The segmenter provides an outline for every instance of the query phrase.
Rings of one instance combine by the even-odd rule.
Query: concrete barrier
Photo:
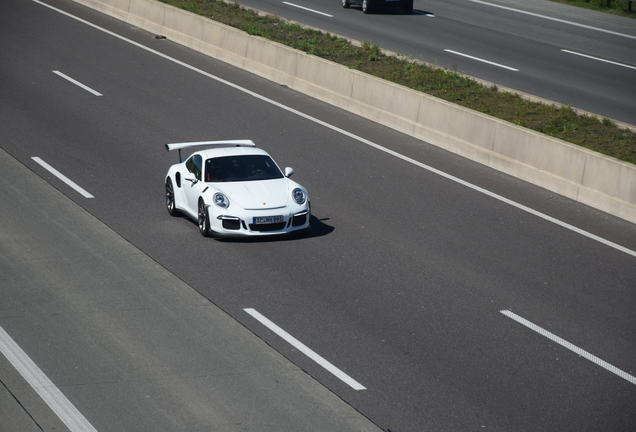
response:
[[[294,89],[425,141],[624,219],[636,223],[636,166],[442,100],[256,36],[251,36],[239,30],[154,0],[74,0],[149,31],[162,34],[179,43]]]

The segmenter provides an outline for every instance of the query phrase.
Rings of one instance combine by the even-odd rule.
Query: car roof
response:
[[[201,155],[203,159],[207,159],[211,158],[228,156],[247,155],[269,155],[267,152],[259,148],[254,147],[232,146],[226,147],[212,148],[203,150],[193,153]]]

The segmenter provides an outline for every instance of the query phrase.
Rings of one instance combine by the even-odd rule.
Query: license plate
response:
[[[253,223],[256,224],[266,224],[279,223],[284,221],[284,217],[281,215],[277,215],[279,216],[272,216],[254,217],[253,219]]]

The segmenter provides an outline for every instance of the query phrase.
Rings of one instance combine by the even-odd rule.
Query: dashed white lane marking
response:
[[[632,256],[636,257],[636,251],[630,249],[586,231],[555,218],[509,199],[416,160],[364,138],[278,102],[217,76],[207,72],[118,34],[38,0],[32,1],[116,38],[169,61],[202,75],[284,110],[355,140],[366,145],[388,154],[440,176],[495,199],[566,229]]]
[[[493,7],[540,18],[570,25],[587,29],[605,33],[636,40],[636,36],[613,31],[583,24],[566,20],[548,16],[531,12],[513,8],[480,0],[467,0],[474,3],[475,3]]]
[[[55,70],[51,71],[57,75],[64,79],[89,92],[96,96],[102,96],[102,94],[93,89],[78,81],[59,71]]]
[[[573,51],[565,49],[561,49],[561,51],[567,53],[587,58],[607,63],[627,68],[631,69],[636,70],[636,66],[633,66],[613,61],[608,60],[601,58]]]
[[[365,387],[318,354],[267,318],[253,308],[244,308],[243,310],[301,352],[338,378],[357,391],[366,390]]]
[[[282,2],[282,3],[290,6],[305,10],[321,15],[329,17],[333,17],[334,16],[323,12],[322,12],[312,9],[299,5],[295,4],[285,1]]]
[[[445,52],[447,52],[464,57],[471,59],[488,64],[516,72],[518,69],[508,66],[493,62],[488,60],[473,56],[463,53],[448,49],[444,49]]]
[[[94,196],[65,176],[46,162],[36,156],[32,158],[33,160],[52,174],[58,178],[86,198],[94,198]]]
[[[54,384],[30,358],[17,344],[0,325],[0,351],[24,379],[60,419],[68,428],[72,432],[98,432],[91,424]]]
[[[508,310],[503,310],[499,312],[528,328],[562,346],[582,357],[607,370],[612,373],[629,382],[636,385],[636,378],[628,373],[614,366],[594,355],[559,337],[537,325]]]

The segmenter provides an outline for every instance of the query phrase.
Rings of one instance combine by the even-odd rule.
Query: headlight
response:
[[[300,205],[304,204],[306,200],[306,194],[303,190],[299,188],[295,188],[292,192],[292,196],[296,203]]]
[[[229,200],[224,194],[220,193],[215,193],[213,197],[214,203],[216,205],[219,207],[224,208],[228,208],[230,204]]]

